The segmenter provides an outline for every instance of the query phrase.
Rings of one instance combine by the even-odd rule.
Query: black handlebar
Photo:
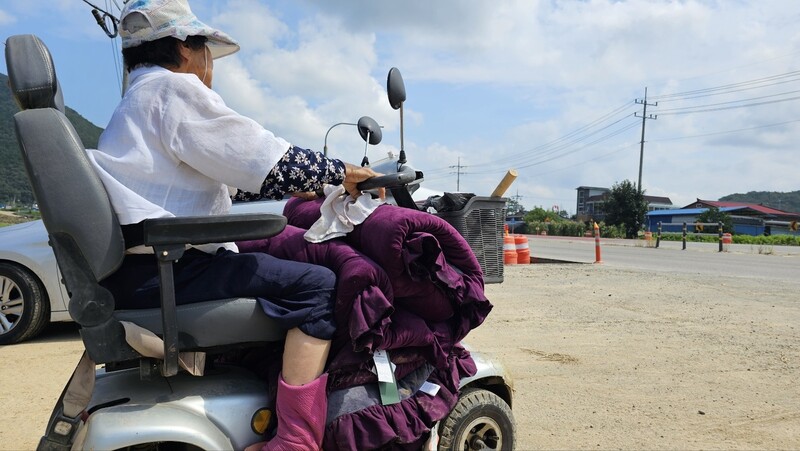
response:
[[[366,180],[357,184],[357,189],[363,191],[381,187],[390,188],[402,186],[412,182],[417,179],[418,174],[414,171],[404,171],[401,172],[378,176]]]

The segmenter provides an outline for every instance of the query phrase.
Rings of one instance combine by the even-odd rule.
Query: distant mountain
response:
[[[773,208],[789,212],[800,213],[800,190],[796,191],[786,192],[751,191],[745,194],[738,193],[727,195],[718,199],[720,201],[729,201],[759,204]]]
[[[32,204],[34,200],[21,158],[13,123],[13,116],[19,109],[13,99],[8,84],[8,77],[0,72],[0,203],[8,203],[14,199],[20,204]],[[71,108],[66,107],[66,115],[73,125],[86,148],[96,148],[102,129],[91,123]]]

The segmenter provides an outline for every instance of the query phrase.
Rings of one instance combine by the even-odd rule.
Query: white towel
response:
[[[324,185],[325,200],[320,208],[321,216],[309,229],[304,235],[306,240],[313,243],[317,243],[345,235],[354,229],[354,226],[359,224],[366,220],[373,211],[385,201],[378,199],[372,199],[369,194],[364,194],[355,199],[347,193],[342,185]]]

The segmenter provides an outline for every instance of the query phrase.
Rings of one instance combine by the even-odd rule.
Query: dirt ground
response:
[[[485,324],[467,338],[471,346],[501,359],[514,379],[518,449],[800,449],[800,280],[784,282],[751,278],[716,278],[713,283],[700,275],[639,272],[600,265],[544,264],[506,267],[505,283],[487,286],[487,294],[496,307]],[[59,325],[34,342],[0,348],[0,401],[5,419],[0,427],[0,450],[34,449],[54,402],[81,354],[74,326]]]

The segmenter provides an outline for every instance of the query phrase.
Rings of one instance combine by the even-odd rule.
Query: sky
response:
[[[362,116],[370,116],[383,126],[383,142],[366,150],[373,164],[400,148],[400,113],[391,108],[386,97],[386,77],[390,68],[398,67],[406,84],[403,144],[411,164],[425,174],[425,188],[489,195],[510,168],[519,175],[506,193],[526,208],[556,208],[575,214],[577,186],[610,187],[625,180],[641,184],[647,195],[668,197],[678,209],[699,199],[714,200],[731,193],[800,190],[800,2],[793,0],[563,0],[417,0],[391,1],[347,0],[189,0],[197,17],[233,36],[242,46],[240,53],[215,61],[214,86],[229,106],[297,145],[321,151],[327,141],[329,156],[359,164],[366,148],[354,127],[336,123],[354,123]],[[67,104],[101,128],[105,126],[121,96],[120,40],[106,37],[84,0],[3,0],[0,4],[0,38],[26,33],[37,34],[51,50]],[[101,9],[117,16],[124,0],[89,0]],[[0,71],[6,73],[4,55]]]

